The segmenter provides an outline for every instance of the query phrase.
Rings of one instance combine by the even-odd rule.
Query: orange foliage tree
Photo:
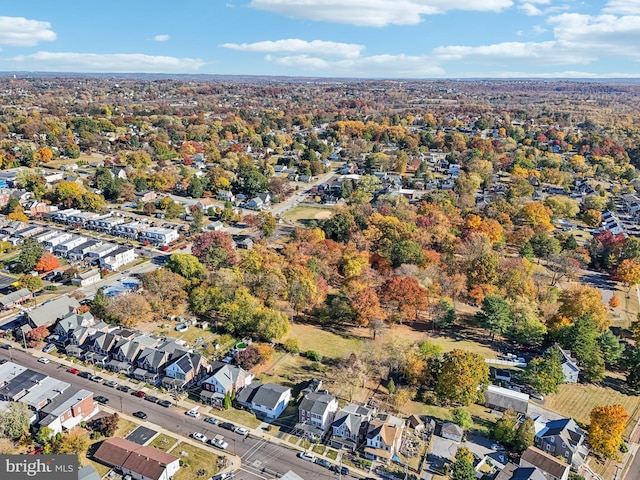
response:
[[[49,252],[45,252],[38,261],[35,266],[36,271],[40,273],[48,272],[55,269],[59,267],[60,265],[58,258],[54,255]]]

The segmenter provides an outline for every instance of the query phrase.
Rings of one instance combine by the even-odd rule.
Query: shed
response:
[[[451,422],[444,422],[441,429],[441,436],[452,441],[461,442],[464,436],[464,430],[459,426]]]
[[[529,395],[524,393],[518,392],[493,385],[490,385],[484,393],[485,397],[485,405],[490,408],[500,411],[512,410],[522,414],[527,414],[528,410]]]

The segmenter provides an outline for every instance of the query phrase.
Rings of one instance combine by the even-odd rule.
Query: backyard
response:
[[[218,462],[218,457],[210,452],[189,444],[184,443],[180,443],[168,453],[180,458],[181,467],[174,476],[174,480],[192,480],[196,478],[209,478],[214,475],[219,471]]]

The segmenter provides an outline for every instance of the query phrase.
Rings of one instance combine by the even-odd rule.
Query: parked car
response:
[[[208,443],[214,446],[223,450],[226,450],[228,447],[228,443],[226,442],[221,438],[214,438]]]
[[[108,403],[109,399],[106,397],[99,395],[93,398],[98,402],[102,404],[104,404]]]
[[[132,388],[127,385],[121,385],[117,387],[117,390],[121,391],[126,393],[130,391],[131,389]]]
[[[310,453],[306,452],[299,452],[298,455],[298,457],[302,459],[307,461],[314,462],[316,461],[316,456]]]
[[[532,391],[529,393],[530,397],[531,397],[537,400],[542,401],[544,400],[544,396],[538,392],[534,391]]]
[[[102,383],[104,381],[103,377],[96,375],[95,375],[90,378],[91,380],[92,381],[96,383]]]
[[[207,442],[207,437],[203,434],[199,432],[195,432],[191,434],[192,438],[193,438],[202,442]]]
[[[331,468],[332,466],[332,465],[328,460],[321,458],[317,458],[315,462],[316,463],[321,466],[327,468]]]
[[[223,422],[219,424],[220,427],[225,429],[233,431],[235,430],[235,426],[233,423],[227,422]]]
[[[136,391],[132,392],[132,396],[133,395],[140,398],[144,398],[146,395],[146,393],[144,391],[140,390],[138,391]]]
[[[104,383],[105,386],[113,388],[117,386],[118,385],[117,382],[113,381],[108,381]]]
[[[83,378],[90,379],[93,375],[89,372],[85,371],[81,371],[83,372],[78,373],[78,376]]]
[[[136,417],[141,419],[145,419],[147,418],[147,414],[144,412],[140,411],[136,411],[135,413],[134,411],[132,415]]]
[[[331,470],[342,475],[349,475],[349,470],[347,467],[343,466],[333,465],[335,466],[332,466]]]
[[[46,358],[42,357],[38,359],[38,362],[43,364],[47,364],[50,363],[50,360]]]
[[[76,375],[78,375],[80,372],[81,371],[76,368],[72,367],[66,370],[67,372]]]
[[[234,478],[234,473],[230,472],[225,472],[227,473],[221,473],[211,477],[211,480],[230,480]]]
[[[153,403],[158,403],[160,399],[158,397],[152,396],[147,396],[146,395],[145,400],[150,402]]]
[[[160,400],[158,403],[158,405],[160,405],[166,408],[170,407],[172,405],[171,401],[167,400]]]
[[[201,415],[200,414],[197,410],[190,410],[186,412],[185,413],[185,414],[193,418],[197,418]]]
[[[238,434],[243,436],[248,435],[249,431],[246,428],[242,427],[236,427],[233,431]]]
[[[50,343],[46,345],[44,345],[46,346],[42,349],[43,353],[48,353],[52,351],[56,348],[55,345],[56,344]]]
[[[211,424],[215,425],[219,424],[219,422],[216,418],[212,417],[207,417],[203,419],[205,420],[204,421]]]

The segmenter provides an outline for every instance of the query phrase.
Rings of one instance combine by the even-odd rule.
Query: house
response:
[[[159,374],[165,367],[168,362],[177,350],[184,351],[184,343],[182,340],[170,338],[158,345],[153,347],[147,347],[141,352],[136,361],[137,368],[133,371],[133,376],[139,380],[154,384],[158,383],[160,380]]]
[[[78,480],[101,480],[100,474],[90,465],[85,465],[87,466],[82,466],[78,468]]]
[[[61,433],[74,427],[85,421],[97,412],[94,402],[93,395],[90,391],[71,386],[63,392],[56,396],[38,412],[38,424],[39,428],[48,427],[53,430],[53,434]]]
[[[224,395],[233,391],[237,392],[252,383],[254,375],[238,366],[220,362],[213,362],[211,365],[212,374],[201,383],[203,391],[214,392]]]
[[[325,392],[309,392],[305,393],[298,407],[298,425],[295,427],[305,432],[306,436],[316,439],[322,439],[331,426],[334,416],[338,409],[338,403],[337,398]]]
[[[533,446],[523,452],[520,462],[520,467],[533,467],[539,470],[544,476],[546,480],[567,480],[570,472],[570,465],[564,462],[552,454],[543,451]]]
[[[562,355],[561,363],[562,365],[562,369],[564,376],[564,383],[577,383],[580,371],[578,366],[576,360],[571,357],[570,352],[563,349],[559,349]]]
[[[89,311],[83,314],[70,313],[66,316],[56,322],[52,335],[50,335],[49,339],[54,341],[59,344],[64,345],[70,342],[70,338],[74,332],[84,327],[84,328],[92,326],[95,324],[95,320],[93,316]]]
[[[182,389],[187,385],[200,379],[209,373],[211,367],[204,356],[199,354],[190,352],[183,352],[185,353],[175,355],[169,362],[165,370],[165,376],[162,380],[163,387],[170,389]]]
[[[86,253],[85,257],[89,263],[94,264],[99,264],[100,260],[104,257],[118,248],[117,244],[109,243],[105,243],[100,245]]]
[[[498,474],[495,478],[495,480],[547,480],[542,471],[534,467],[520,467],[517,465],[509,462]]]
[[[230,191],[226,190],[223,190],[219,191],[216,198],[223,201],[232,203],[234,202],[236,198],[234,194]]]
[[[278,385],[272,383],[262,384],[258,382],[253,382],[237,394],[236,401],[241,405],[252,410],[256,416],[263,417],[267,419],[277,419],[285,409],[291,398],[291,389]]]
[[[127,338],[120,338],[111,350],[111,360],[107,363],[106,368],[115,372],[123,372],[128,374],[133,371],[135,362],[139,355],[144,349],[156,347],[161,341],[153,336],[137,336],[133,339]]]
[[[115,226],[113,229],[112,234],[123,237],[137,239],[141,231],[148,228],[150,226],[147,224],[142,222],[138,222],[134,221],[134,222],[123,223]]]
[[[506,369],[496,369],[494,375],[494,377],[498,380],[506,381],[507,382],[511,382],[511,371]]]
[[[99,240],[92,239],[88,240],[72,249],[67,253],[67,258],[72,262],[79,262],[84,260],[86,255],[90,252],[100,247],[103,243]]]
[[[178,232],[174,229],[158,227],[151,227],[141,231],[139,235],[139,240],[144,242],[146,241],[156,246],[166,246],[178,240],[179,236]]]
[[[563,458],[568,463],[576,468],[582,465],[588,453],[586,443],[586,432],[580,428],[573,419],[567,418],[556,420],[549,420],[541,416],[535,416],[534,421],[535,435],[534,446],[543,451],[555,457]]]
[[[61,243],[53,247],[53,253],[60,256],[66,257],[69,252],[76,247],[81,245],[88,240],[86,237],[78,236],[74,236]]]
[[[143,190],[145,191],[136,192],[135,197],[137,202],[140,203],[146,203],[154,200],[157,198],[157,194],[155,191],[149,190]]]
[[[108,439],[101,443],[93,455],[94,459],[120,472],[123,476],[130,475],[133,480],[171,480],[180,467],[179,458],[152,447],[139,445],[128,440],[116,437]]]
[[[485,399],[485,405],[490,408],[500,411],[512,410],[522,414],[527,414],[528,410],[529,395],[527,394],[504,388],[493,385],[490,385],[484,393]]]
[[[254,210],[261,210],[265,208],[267,208],[266,207],[263,201],[260,197],[257,196],[253,198],[246,202],[246,208]]]
[[[80,305],[77,300],[66,295],[64,295],[54,300],[50,301],[31,311],[26,313],[26,317],[29,325],[33,328],[36,328],[44,325],[49,326],[53,325],[58,320],[63,318],[69,314],[76,311]]]
[[[355,451],[364,437],[368,423],[375,411],[371,408],[353,404],[349,404],[336,412],[332,426],[332,434],[330,443],[333,448],[344,449]]]
[[[441,432],[440,436],[447,439],[457,442],[461,442],[464,436],[464,432],[463,428],[457,425],[452,422],[445,421],[441,428]]]
[[[11,309],[33,298],[33,295],[28,289],[24,288],[0,297],[0,307],[4,310]]]
[[[96,269],[92,269],[85,272],[76,275],[71,281],[72,285],[76,286],[83,287],[99,282],[101,278],[100,270]]]
[[[111,251],[105,256],[101,258],[99,262],[102,268],[105,268],[111,271],[116,271],[123,266],[134,261],[137,256],[134,247],[121,246]]]
[[[208,225],[207,224],[207,229],[214,231],[219,231],[223,230],[224,226],[223,222],[219,221],[215,221]]]
[[[388,462],[400,449],[405,424],[404,420],[389,414],[379,414],[369,422],[366,438],[365,456],[368,460]]]

